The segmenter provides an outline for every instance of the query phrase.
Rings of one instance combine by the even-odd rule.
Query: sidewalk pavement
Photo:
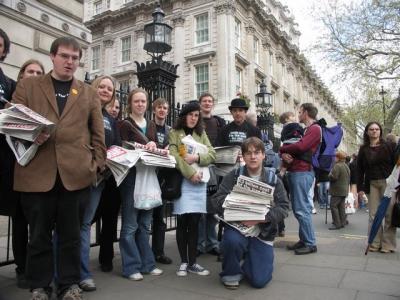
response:
[[[331,220],[330,214],[328,210],[328,224],[325,224],[325,211],[319,211],[313,218],[317,234],[318,253],[298,257],[284,247],[289,243],[297,241],[297,223],[292,213],[286,221],[286,236],[275,241],[275,263],[272,281],[264,289],[254,289],[243,280],[239,289],[234,291],[225,289],[219,280],[220,264],[216,260],[216,256],[202,255],[197,261],[211,271],[211,276],[201,276],[190,274],[184,278],[174,275],[179,262],[174,231],[167,233],[166,254],[173,258],[174,264],[166,266],[158,265],[164,270],[164,274],[158,277],[145,274],[144,280],[137,282],[127,280],[121,276],[121,261],[117,242],[115,246],[117,255],[114,261],[114,271],[110,273],[101,273],[97,261],[98,247],[92,249],[91,258],[91,266],[97,286],[97,291],[84,294],[84,299],[91,300],[129,300],[134,299],[149,300],[160,299],[164,300],[227,299],[239,299],[254,300],[258,299],[285,300],[391,300],[400,299],[400,269],[399,252],[389,254],[371,253],[364,255],[368,214],[363,210],[349,217],[350,224],[344,229],[333,231],[328,230]],[[0,267],[0,300],[24,300],[30,297],[28,291],[16,288],[14,266]]]

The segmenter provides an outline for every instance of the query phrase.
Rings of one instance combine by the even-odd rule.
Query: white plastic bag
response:
[[[157,168],[153,166],[146,166],[142,164],[136,164],[136,178],[134,192],[134,207],[138,209],[149,210],[158,206],[162,205],[161,191],[155,170]]]
[[[355,200],[353,195],[352,193],[348,193],[348,195],[345,199],[345,213],[348,214],[354,214],[356,211],[354,204]]]

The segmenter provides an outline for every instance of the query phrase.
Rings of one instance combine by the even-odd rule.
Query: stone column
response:
[[[247,95],[250,99],[254,100],[255,95],[257,92],[257,88],[255,85],[255,69],[254,44],[255,30],[254,25],[250,23],[245,29],[246,29],[247,47],[247,59],[248,57],[250,63],[249,64],[246,68],[247,68],[248,77],[247,78],[247,89],[243,89],[247,91]],[[255,102],[253,102],[251,107],[255,108]]]
[[[113,51],[114,39],[110,36],[105,36],[103,40],[104,52],[104,74],[109,75],[113,73]]]
[[[136,58],[133,60],[137,60],[140,63],[145,63],[145,61],[151,59],[147,55],[143,48],[144,47],[145,39],[145,33],[143,29],[143,27],[142,25],[138,27],[140,28],[142,28],[135,31],[136,43]],[[147,57],[144,56],[146,55]]]
[[[180,102],[181,104],[185,102],[184,91],[184,69],[185,63],[184,52],[185,36],[184,26],[185,20],[181,13],[176,13],[172,19],[173,23],[174,37],[173,47],[174,55],[174,63],[179,65],[177,69],[177,73],[178,77],[175,83],[175,103]]]
[[[217,57],[217,96],[218,102],[215,111],[220,114],[229,115],[227,108],[228,105],[235,95],[235,59],[234,26],[235,28],[234,19],[235,6],[234,1],[218,1],[214,7],[217,17],[217,49],[216,53]]]

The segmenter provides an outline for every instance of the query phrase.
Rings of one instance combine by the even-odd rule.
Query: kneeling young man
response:
[[[272,278],[274,254],[273,249],[273,241],[277,233],[277,224],[288,216],[289,202],[287,195],[282,182],[270,169],[263,167],[263,161],[265,157],[265,150],[263,142],[258,137],[252,137],[245,140],[241,146],[243,158],[246,166],[233,170],[225,176],[217,192],[213,197],[213,203],[216,207],[218,212],[222,212],[222,205],[226,197],[232,190],[237,180],[238,174],[247,176],[275,187],[273,198],[274,202],[273,206],[266,215],[264,221],[243,221],[242,223],[248,226],[257,226],[259,230],[252,230],[260,233],[255,236],[245,236],[239,231],[229,226],[225,226],[221,249],[223,254],[222,272],[220,274],[221,279],[226,288],[235,289],[239,287],[239,283],[241,279],[246,278],[253,287],[260,288],[264,287]]]

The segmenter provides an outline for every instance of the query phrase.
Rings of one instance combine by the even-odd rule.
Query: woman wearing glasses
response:
[[[382,136],[382,126],[377,122],[371,122],[366,125],[363,136],[363,145],[360,147],[357,162],[358,171],[359,173],[357,185],[359,198],[366,194],[368,198],[369,218],[369,230],[386,187],[386,179],[391,173],[395,164],[395,160],[394,156],[395,150],[395,144],[385,141]],[[391,215],[393,203],[388,208],[386,214],[383,228],[380,229],[369,250],[369,251],[387,253],[393,252],[396,248],[396,229],[391,226]]]

